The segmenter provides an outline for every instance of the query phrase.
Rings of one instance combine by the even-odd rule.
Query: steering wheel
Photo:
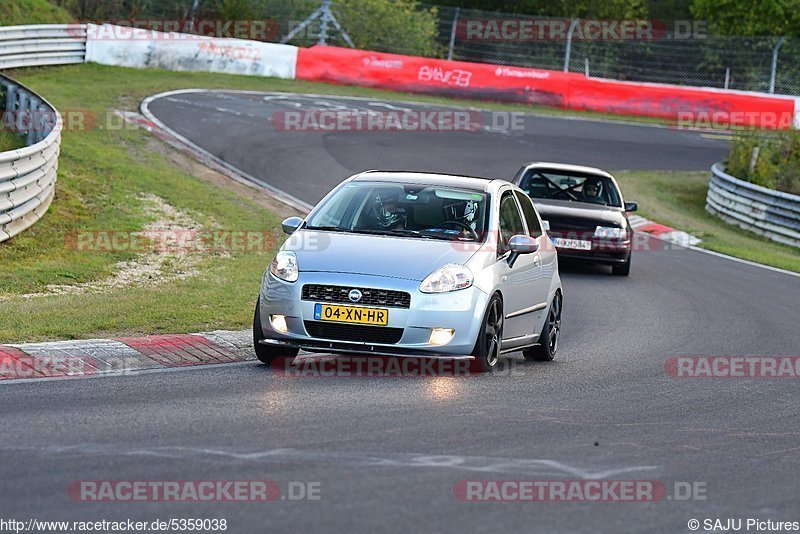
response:
[[[456,226],[461,229],[465,230],[470,233],[471,237],[475,240],[479,240],[479,236],[477,232],[472,228],[468,225],[460,221],[454,220],[443,221],[443,222],[439,224],[440,227],[444,227],[449,225]]]

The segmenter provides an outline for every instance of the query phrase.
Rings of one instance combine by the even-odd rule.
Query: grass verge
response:
[[[702,239],[701,247],[740,258],[800,273],[800,251],[774,242],[726,223],[706,212],[705,203],[710,172],[619,171],[614,173],[627,199],[638,201],[642,216],[690,233]]]

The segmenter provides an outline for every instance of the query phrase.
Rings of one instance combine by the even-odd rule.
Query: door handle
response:
[[[540,262],[540,256],[537,254],[535,254],[533,258],[533,264],[538,267]]]

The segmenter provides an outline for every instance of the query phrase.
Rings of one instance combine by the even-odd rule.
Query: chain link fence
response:
[[[765,92],[800,96],[800,39],[773,37],[734,37],[716,36],[705,31],[704,21],[637,21],[651,26],[650,36],[624,35],[613,30],[633,21],[575,21],[420,4],[403,0],[393,2],[378,0],[175,0],[118,0],[111,2],[84,0],[99,3],[95,18],[215,18],[265,20],[271,25],[266,40],[286,41],[299,46],[310,46],[321,41],[331,45],[348,46],[379,51],[476,62],[586,73],[590,76],[621,80]],[[598,26],[609,31],[600,38],[592,38],[589,30]],[[326,5],[329,15],[319,16],[318,10]],[[773,55],[776,60],[773,80]],[[308,20],[316,11],[318,17]]]

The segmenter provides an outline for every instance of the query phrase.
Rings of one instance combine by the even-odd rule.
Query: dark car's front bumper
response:
[[[632,231],[626,239],[603,239],[594,236],[594,231],[581,231],[552,229],[547,233],[553,238],[576,239],[591,242],[592,249],[588,250],[575,249],[571,248],[555,247],[560,259],[575,260],[608,265],[616,265],[623,264],[629,260],[631,254],[633,238]]]

